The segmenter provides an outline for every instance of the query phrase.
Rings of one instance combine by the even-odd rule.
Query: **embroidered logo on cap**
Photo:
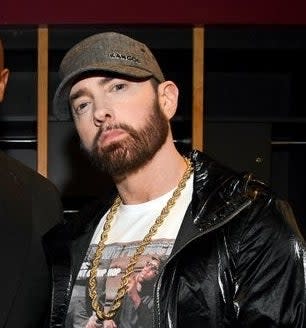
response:
[[[113,59],[122,59],[127,61],[131,61],[136,63],[140,63],[140,61],[135,57],[130,55],[126,55],[115,52],[109,54],[109,57]]]

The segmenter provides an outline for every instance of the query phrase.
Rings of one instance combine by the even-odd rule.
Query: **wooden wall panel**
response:
[[[193,99],[192,122],[192,145],[193,149],[203,150],[204,120],[204,110],[203,106],[204,102],[204,27],[195,27],[193,30]]]
[[[38,60],[37,75],[38,73],[37,81],[38,85],[37,86],[37,171],[44,176],[47,177],[47,173],[48,169],[47,167],[48,145],[48,28],[40,26],[38,29]]]

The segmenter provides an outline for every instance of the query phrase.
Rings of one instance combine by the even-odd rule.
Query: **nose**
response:
[[[96,126],[100,126],[107,121],[111,120],[113,117],[113,112],[112,107],[109,101],[106,100],[108,99],[101,99],[95,101],[93,113],[93,119],[94,123]]]

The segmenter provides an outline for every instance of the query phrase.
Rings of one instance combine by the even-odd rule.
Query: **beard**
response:
[[[98,131],[93,143],[92,149],[88,151],[90,158],[94,165],[104,172],[107,173],[113,177],[118,177],[123,176],[129,173],[135,172],[149,162],[165,142],[169,132],[169,126],[168,121],[164,114],[161,110],[156,99],[153,105],[153,110],[143,127],[137,130],[130,126],[124,123],[104,127],[104,131],[119,128],[125,131],[128,135],[122,141],[114,142],[104,147],[99,147],[98,142],[103,131],[103,128]]]

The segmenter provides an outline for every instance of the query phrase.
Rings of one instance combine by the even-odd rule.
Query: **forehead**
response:
[[[98,85],[103,86],[114,81],[123,81],[134,84],[142,85],[154,89],[152,79],[148,78],[144,79],[139,79],[131,78],[126,76],[118,75],[114,75],[98,73],[94,74],[92,73],[88,73],[90,74],[83,75],[73,82],[70,91],[70,95],[75,92],[78,92],[80,88],[81,89],[85,89],[92,86],[96,86]]]
[[[74,89],[84,86],[85,86],[91,83],[97,83],[104,84],[115,78],[112,78],[101,75],[92,75],[88,76],[84,76],[79,78],[73,82],[71,88],[70,92]]]

